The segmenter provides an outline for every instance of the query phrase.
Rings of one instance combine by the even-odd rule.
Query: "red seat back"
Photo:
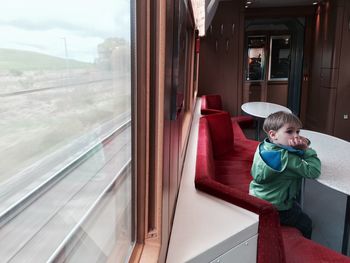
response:
[[[219,110],[219,111],[223,110],[221,96],[216,94],[211,94],[213,95],[203,95],[201,98],[201,113],[204,114],[208,114],[208,112],[206,113],[204,113],[208,110]],[[210,111],[209,112],[210,114]]]

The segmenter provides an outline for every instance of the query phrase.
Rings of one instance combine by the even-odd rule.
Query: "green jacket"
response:
[[[270,202],[280,211],[290,209],[299,191],[300,193],[302,177],[314,179],[320,176],[321,163],[317,156],[316,152],[310,148],[304,151],[295,149],[291,147],[278,145],[271,143],[266,139],[257,147],[251,171],[251,175],[253,176],[253,180],[250,184],[250,194]]]

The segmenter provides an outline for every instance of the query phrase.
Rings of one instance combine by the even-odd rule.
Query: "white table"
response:
[[[267,102],[248,102],[241,105],[241,107],[242,111],[256,118],[257,124],[257,138],[259,141],[260,137],[260,119],[264,119],[270,115],[271,114],[280,111],[285,111],[291,113],[290,109],[281,105],[276,104]]]
[[[311,142],[311,147],[315,149],[321,162],[321,174],[317,181],[321,184],[342,193],[346,195],[346,200],[344,208],[345,212],[344,229],[342,241],[342,253],[346,255],[350,230],[350,204],[349,200],[350,190],[350,142],[326,134],[302,129],[300,133],[303,136],[307,137]],[[332,203],[324,203],[319,206],[323,207],[332,206]],[[315,197],[315,202],[320,201],[321,198]],[[334,224],[334,222],[330,222],[330,224]]]
[[[285,111],[291,113],[290,109],[281,105],[276,104],[267,102],[247,102],[242,105],[241,108],[244,112],[252,116],[260,118],[265,118],[269,116],[271,114],[278,111]]]

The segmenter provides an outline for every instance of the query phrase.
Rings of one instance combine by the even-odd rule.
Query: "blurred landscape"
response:
[[[68,64],[71,69],[78,68],[85,68],[93,66],[91,63],[82,62],[70,59],[64,59],[43,54],[35,52],[26,51],[20,50],[8,49],[0,48],[0,70],[7,70],[12,71],[13,75],[14,73],[21,74],[21,71],[32,70],[39,70],[43,69],[48,70],[59,70],[66,69]]]
[[[130,52],[126,47],[115,48],[112,54],[100,55],[98,60],[94,63],[87,63],[74,60],[55,57],[39,53],[24,51],[4,49],[0,49],[0,184],[28,166],[68,144],[90,131],[99,129],[103,123],[110,121],[122,113],[130,111],[130,68],[128,64]],[[99,136],[97,131],[95,136]]]

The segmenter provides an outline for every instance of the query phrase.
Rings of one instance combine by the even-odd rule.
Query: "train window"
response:
[[[288,80],[289,69],[290,59],[290,38],[289,34],[284,36],[271,36],[270,43],[270,47],[269,80]]]
[[[180,51],[180,76],[179,80],[180,84],[184,86],[184,100],[185,104],[184,111],[184,116],[182,124],[182,139],[181,144],[182,154],[184,154],[187,138],[188,131],[190,127],[191,113],[194,104],[196,88],[195,85],[194,72],[193,74],[194,69],[195,49],[195,34],[193,22],[189,13],[186,13],[185,17],[186,21],[183,25],[181,32],[182,40],[183,38],[182,45],[183,45]]]
[[[131,111],[132,77],[131,70],[132,36],[134,32],[131,19],[134,8],[133,0],[104,0],[94,1],[72,0],[49,1],[39,0],[4,0],[1,5],[0,40],[0,146],[0,236],[1,244],[0,257],[3,262],[47,262],[51,261],[68,262],[126,262],[135,243],[133,213],[135,203],[133,194],[132,154]]]

